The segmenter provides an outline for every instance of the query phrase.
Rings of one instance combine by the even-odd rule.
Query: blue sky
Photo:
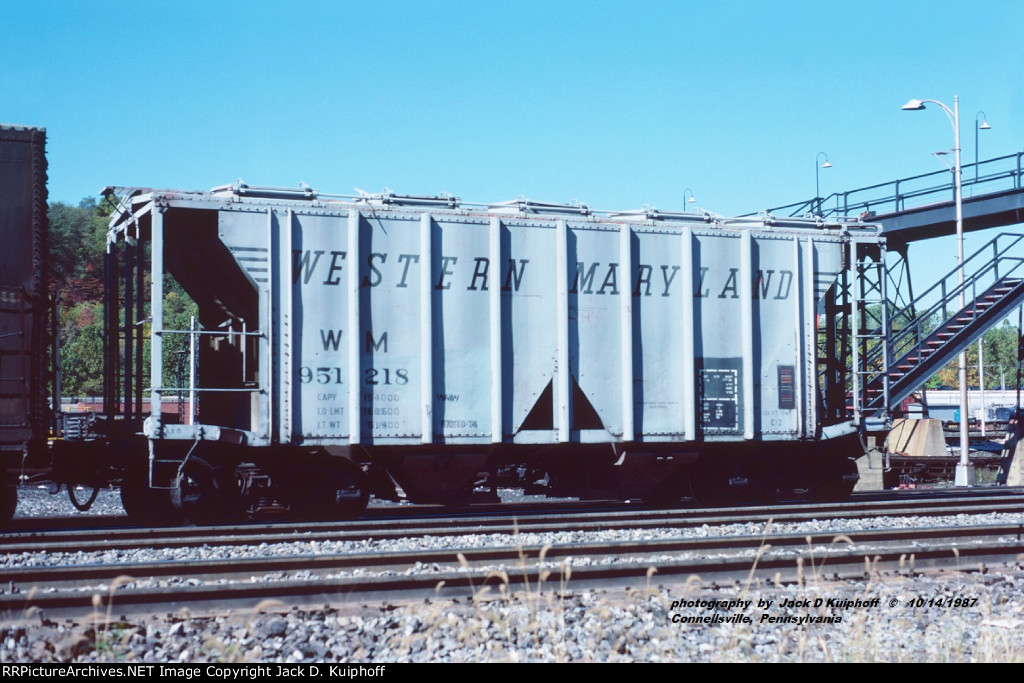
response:
[[[964,162],[974,159],[974,116],[983,109],[993,129],[983,132],[981,157],[1024,151],[1024,2],[1006,1],[769,2],[435,1],[399,2],[20,2],[0,0],[4,38],[0,45],[0,121],[47,127],[51,201],[75,202],[108,184],[204,189],[240,178],[251,184],[296,186],[300,181],[327,192],[349,193],[355,188],[425,194],[447,191],[470,201],[501,201],[521,195],[544,201],[582,201],[599,208],[682,208],[684,188],[691,188],[701,207],[729,216],[806,199],[814,195],[815,155],[824,150],[834,166],[820,172],[822,193],[828,193],[942,168],[931,152],[952,147],[952,131],[941,111],[902,113],[899,107],[911,97],[961,101]]]

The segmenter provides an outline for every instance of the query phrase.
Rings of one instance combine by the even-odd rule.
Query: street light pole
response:
[[[825,157],[825,163],[821,165],[821,168],[831,168],[832,166],[828,158],[828,155],[824,152],[819,152],[816,156],[815,164],[816,184],[816,192],[815,199],[817,206],[817,210],[816,215],[822,215],[821,206],[820,186],[819,177],[819,170],[818,161],[823,154]]]
[[[987,115],[983,110],[976,113],[975,125],[976,123],[975,134],[975,181],[977,182],[979,176],[978,172],[979,154],[979,138],[978,136],[979,130],[987,130],[991,128],[987,121]],[[978,121],[978,117],[980,114],[983,118],[982,122],[979,127]]]
[[[980,388],[981,411],[980,418],[980,432],[983,439],[986,437],[986,414],[985,391],[984,366],[983,343],[983,338],[979,338],[978,345],[979,388]]]
[[[964,251],[962,197],[962,176],[958,94],[955,96],[952,110],[942,102],[931,99],[920,100],[912,99],[901,108],[909,111],[925,109],[924,103],[933,103],[943,109],[953,128],[955,161],[954,170],[954,186],[956,221],[957,251],[957,265],[959,292],[958,301],[961,312],[965,307],[964,280]],[[958,370],[960,389],[960,459],[955,472],[955,486],[972,486],[975,482],[975,474],[969,458],[969,429],[967,377],[967,356],[965,348],[958,356]]]

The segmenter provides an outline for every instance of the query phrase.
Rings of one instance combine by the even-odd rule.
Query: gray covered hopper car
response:
[[[110,227],[110,258],[121,278],[110,297],[128,312],[107,319],[124,340],[107,397],[148,440],[124,442],[140,452],[136,475],[126,478],[126,506],[141,513],[158,509],[161,495],[195,519],[220,519],[275,508],[310,516],[350,513],[365,504],[368,495],[458,504],[508,486],[559,496],[637,498],[663,503],[691,494],[703,503],[796,496],[835,497],[848,493],[857,477],[852,459],[863,453],[856,425],[846,417],[846,365],[834,337],[827,335],[854,264],[879,259],[885,248],[876,227],[796,219],[723,219],[705,214],[595,213],[583,206],[540,205],[526,201],[471,207],[449,197],[374,196],[328,199],[314,192],[234,185],[207,192],[124,190]],[[172,329],[163,323],[164,273],[174,276],[199,307],[195,329]],[[184,338],[193,349],[183,381],[164,385],[164,346]],[[185,395],[193,397],[183,415],[165,410]],[[142,343],[151,344],[151,368],[142,368]]]

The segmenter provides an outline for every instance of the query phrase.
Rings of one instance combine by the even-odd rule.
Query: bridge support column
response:
[[[955,472],[955,480],[954,482],[956,486],[974,486],[976,482],[975,470],[973,465],[969,463],[961,463],[957,464]]]

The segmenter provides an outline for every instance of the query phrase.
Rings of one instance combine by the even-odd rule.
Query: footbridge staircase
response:
[[[893,307],[882,298],[873,299],[860,292],[853,293],[854,317],[852,347],[853,385],[848,397],[848,406],[859,421],[873,422],[888,415],[889,411],[922,385],[927,379],[1024,302],[1024,234],[1003,233],[996,237],[965,259],[963,283],[959,282],[958,269],[953,269],[903,307]]]

